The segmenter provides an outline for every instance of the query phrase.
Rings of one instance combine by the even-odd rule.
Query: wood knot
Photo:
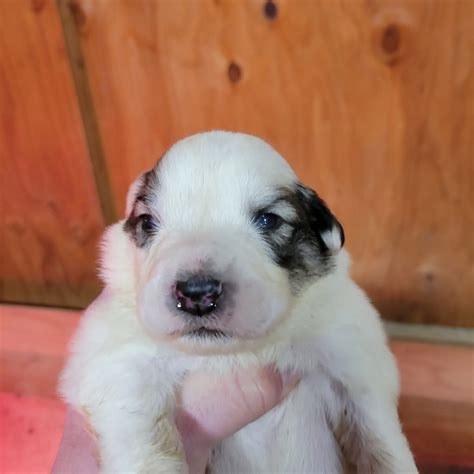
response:
[[[241,68],[237,63],[233,62],[231,62],[228,67],[228,76],[230,81],[234,83],[235,83],[241,80],[242,73]]]
[[[419,283],[422,289],[430,292],[436,289],[439,285],[439,274],[437,269],[431,265],[425,263],[424,265],[420,266],[417,270],[417,275]]]
[[[263,9],[264,16],[270,20],[272,20],[276,18],[278,14],[278,8],[276,4],[271,0],[269,0],[265,2]]]
[[[401,29],[396,23],[389,23],[378,32],[376,39],[376,49],[378,50],[378,54],[381,60],[388,65],[393,65],[398,62],[402,54],[402,34]]]
[[[45,0],[31,0],[31,8],[34,13],[40,13],[44,7],[45,3]]]
[[[397,64],[407,52],[413,21],[407,12],[403,10],[389,10],[380,13],[374,20],[373,45],[376,56],[384,63],[389,66]]]
[[[398,27],[393,24],[389,24],[385,29],[382,34],[381,45],[382,49],[384,50],[387,55],[394,55],[400,47],[400,31]]]

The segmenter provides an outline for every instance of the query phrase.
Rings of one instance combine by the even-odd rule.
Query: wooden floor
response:
[[[20,474],[27,473],[44,474],[49,473],[59,444],[63,427],[65,409],[62,403],[58,400],[47,398],[28,396],[20,396],[8,393],[0,393],[0,474]]]
[[[0,349],[0,474],[25,473],[48,473],[60,438],[65,408],[56,396],[57,375],[64,361],[68,341],[77,324],[78,316],[77,312],[10,306],[0,307],[1,344]],[[392,341],[391,346],[397,358],[401,370],[402,391],[400,410],[402,421],[421,472],[429,474],[472,474],[474,470],[474,349],[470,347],[399,341]]]

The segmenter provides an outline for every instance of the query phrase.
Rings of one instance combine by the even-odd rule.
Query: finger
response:
[[[295,376],[282,377],[278,372],[270,368],[263,369],[248,369],[238,371],[223,377],[218,377],[204,373],[193,374],[184,384],[181,395],[180,408],[177,419],[178,427],[183,435],[206,440],[213,444],[229,436],[264,414],[282,401],[296,384],[299,379]]]
[[[51,474],[61,474],[65,473],[76,474],[81,474],[85,473],[92,474],[99,474],[99,467],[97,449],[94,438],[88,429],[85,421],[83,415],[76,411],[69,408],[66,415],[63,437],[52,469]]]

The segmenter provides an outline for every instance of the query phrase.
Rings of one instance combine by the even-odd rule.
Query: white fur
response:
[[[252,228],[246,213],[249,204],[265,204],[275,187],[292,184],[297,180],[289,166],[271,147],[258,139],[240,134],[213,132],[184,139],[172,148],[161,163],[153,211],[162,223],[155,242],[145,249],[137,249],[120,222],[107,229],[102,247],[102,276],[106,285],[102,294],[86,311],[72,345],[72,353],[61,379],[61,392],[68,403],[87,413],[99,440],[102,472],[153,473],[188,472],[173,418],[175,394],[185,373],[201,369],[222,373],[238,366],[275,364],[281,371],[295,371],[303,376],[299,385],[281,405],[225,441],[217,448],[212,472],[247,473],[339,473],[349,469],[350,462],[361,472],[407,473],[417,471],[397,416],[398,381],[396,363],[388,348],[379,316],[362,291],[352,281],[348,273],[349,257],[343,249],[336,257],[336,269],[328,275],[312,281],[295,295],[291,290],[286,272],[273,263],[263,242]],[[209,260],[222,275],[238,283],[235,292],[235,307],[230,317],[214,324],[234,335],[232,343],[200,343],[183,338],[186,324],[169,311],[168,290],[179,271],[201,269]],[[337,253],[341,245],[340,237],[333,232],[322,237],[327,246]],[[128,198],[127,213],[132,211],[136,183]]]
[[[340,230],[334,227],[331,231],[327,231],[323,232],[321,236],[323,241],[331,252],[338,252],[342,246],[341,234]]]

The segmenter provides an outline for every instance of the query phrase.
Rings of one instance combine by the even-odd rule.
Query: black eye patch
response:
[[[326,275],[334,266],[333,253],[324,240],[327,232],[340,231],[341,246],[343,242],[342,227],[323,202],[315,192],[297,183],[294,187],[282,188],[277,199],[268,209],[286,209],[287,219],[280,218],[279,226],[274,227],[272,231],[262,233],[264,239],[271,252],[276,263],[287,270],[294,289],[302,286],[305,280]],[[266,214],[262,213],[257,222],[261,222],[264,226],[268,225]],[[268,222],[273,225],[271,217]]]
[[[159,229],[159,220],[148,210],[153,203],[156,189],[158,184],[158,180],[155,168],[146,173],[140,178],[136,192],[132,209],[124,225],[124,231],[128,233],[138,247],[144,247],[149,244]]]

